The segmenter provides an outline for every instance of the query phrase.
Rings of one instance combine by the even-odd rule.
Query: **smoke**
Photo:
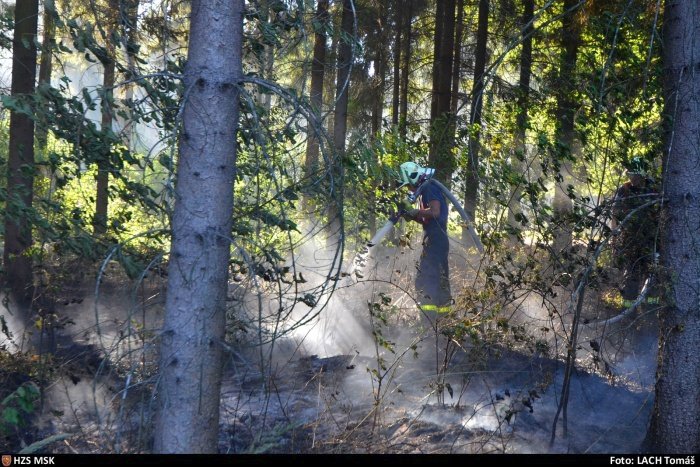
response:
[[[45,403],[48,410],[44,410],[43,423],[48,424],[60,424],[61,428],[70,432],[82,430],[84,435],[105,429],[113,419],[115,414],[112,404],[116,397],[104,382],[97,382],[92,379],[82,378],[76,375],[72,375],[59,378],[48,387],[45,392]]]
[[[623,337],[619,327],[605,331],[585,329],[579,340],[577,367],[573,372],[567,411],[568,436],[563,436],[563,420],[559,419],[554,443],[550,445],[553,421],[562,397],[564,366],[558,355],[565,347],[571,316],[553,316],[536,295],[528,295],[508,310],[511,325],[523,325],[534,339],[548,344],[550,351],[526,352],[524,343],[511,348],[494,344],[472,352],[468,342],[443,369],[446,340],[423,326],[412,297],[414,272],[420,252],[419,237],[399,247],[380,245],[361,255],[362,266],[353,271],[348,263],[343,269],[354,274],[339,277],[334,292],[326,296],[317,295],[318,303],[299,303],[283,326],[290,330],[276,345],[277,355],[291,361],[291,357],[317,356],[306,361],[313,369],[304,385],[311,383],[316,394],[315,405],[302,397],[290,399],[290,406],[299,403],[304,420],[320,424],[324,416],[340,427],[339,420],[364,419],[380,406],[394,446],[416,446],[420,452],[505,452],[532,453],[635,452],[644,435],[653,397],[648,383],[654,374],[655,333],[629,332]],[[296,265],[306,280],[299,285],[298,295],[315,293],[328,275],[333,250],[308,243],[296,254]],[[476,261],[453,243],[451,255],[453,295],[459,294],[461,286],[475,287]],[[612,374],[607,376],[591,371],[605,359]],[[277,310],[282,302],[272,297],[266,303],[268,313]],[[589,342],[600,339],[603,349],[597,354]],[[325,378],[327,372],[339,377],[332,385]],[[557,306],[564,311],[566,297],[562,296]]]
[[[322,358],[338,355],[368,355],[372,352],[373,342],[366,322],[367,316],[367,304],[363,300],[361,296],[354,300],[350,300],[341,293],[337,293],[330,298],[325,309],[319,313],[318,317],[295,329],[291,334],[291,338],[298,342],[306,355],[316,355]]]
[[[302,245],[295,253],[293,261],[285,265],[285,269],[293,272],[288,278],[294,285],[282,291],[265,289],[266,284],[256,279],[248,290],[247,296],[243,301],[247,314],[263,324],[271,337],[282,336],[277,345],[286,353],[290,347],[296,347],[301,355],[315,355],[322,358],[338,355],[366,354],[373,342],[367,324],[368,295],[361,284],[354,284],[348,276],[337,272],[346,268],[347,263],[339,263],[335,247],[322,245],[319,241],[312,239]]]
[[[237,312],[245,317],[261,334],[247,340],[253,347],[274,340],[279,352],[286,355],[315,355],[322,358],[338,355],[377,356],[375,333],[390,334],[393,328],[400,329],[408,311],[415,318],[416,311],[412,297],[412,277],[419,249],[377,246],[369,249],[365,246],[356,251],[344,251],[344,261],[340,262],[339,242],[322,238],[321,232],[310,231],[296,248],[285,263],[277,267],[277,271],[285,271],[278,276],[266,279],[259,276],[242,281],[235,287]]]
[[[586,371],[594,354],[587,341],[601,337],[600,330],[589,330],[583,335],[569,400],[568,437],[564,438],[560,420],[554,445],[549,445],[553,419],[562,396],[563,364],[553,356],[493,347],[473,354],[466,343],[443,370],[442,365],[446,341],[424,326],[412,300],[414,271],[421,250],[418,239],[398,247],[379,245],[363,256],[363,266],[347,277],[333,269],[335,249],[309,240],[294,253],[294,270],[287,273],[284,282],[257,277],[231,285],[233,306],[248,319],[247,337],[238,343],[246,350],[262,350],[275,384],[248,385],[255,377],[269,381],[267,372],[255,370],[249,362],[229,378],[239,378],[224,384],[222,421],[227,427],[267,420],[257,414],[268,413],[272,424],[291,419],[319,428],[327,422],[326,430],[362,419],[380,407],[384,426],[392,425],[392,417],[409,420],[393,435],[432,452],[633,452],[644,435],[653,397],[651,387],[655,366],[656,337],[653,329],[640,329],[628,322],[606,331],[600,356],[608,362],[613,375],[606,377]],[[58,345],[71,345],[75,354],[68,372],[47,389],[47,409],[43,420],[63,431],[105,434],[119,422],[122,382],[106,377],[101,361],[107,355],[114,366],[128,367],[151,341],[148,335],[159,329],[163,305],[145,306],[130,288],[105,285],[80,297],[71,297],[57,310],[67,321]],[[537,338],[552,338],[539,329],[552,324],[550,314],[535,297],[520,302],[512,322],[527,325]],[[472,271],[466,257],[453,261],[453,294],[469,279],[465,271]],[[241,449],[242,439],[237,431],[235,444]],[[280,362],[287,373],[275,373]],[[346,261],[341,272],[351,267]],[[453,255],[461,254],[455,246]]]
[[[27,312],[18,308],[10,297],[7,295],[0,305],[0,324],[2,327],[0,330],[0,348],[11,351],[22,350],[25,346],[27,326],[21,316]]]
[[[53,328],[46,331],[52,333],[54,347],[50,356],[55,372],[49,380],[49,385],[43,388],[43,402],[38,426],[58,432],[75,434],[74,443],[82,444],[90,440],[100,443],[99,452],[117,452],[133,425],[142,425],[142,421],[129,419],[124,407],[132,400],[125,397],[141,390],[148,392],[149,379],[156,364],[155,336],[162,324],[163,308],[163,296],[159,293],[163,284],[158,276],[135,285],[123,276],[119,264],[111,263],[104,268],[103,282],[97,288],[94,282],[88,281],[84,287],[71,287],[64,290],[55,303]],[[95,446],[75,446],[83,452],[94,452]]]

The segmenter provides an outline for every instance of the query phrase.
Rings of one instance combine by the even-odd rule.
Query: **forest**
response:
[[[700,445],[700,72],[700,6],[693,0],[33,0],[0,3],[0,240],[3,252],[0,270],[0,452],[23,454],[605,454],[662,453],[693,464]],[[425,277],[450,291],[447,302],[428,305],[421,284]],[[440,271],[430,276],[440,221]]]

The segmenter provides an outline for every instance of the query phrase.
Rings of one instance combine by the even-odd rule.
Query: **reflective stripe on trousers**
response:
[[[452,309],[451,305],[441,306],[434,305],[430,304],[425,304],[427,305],[419,305],[419,309],[423,311],[431,311],[439,313],[447,313],[451,311]]]

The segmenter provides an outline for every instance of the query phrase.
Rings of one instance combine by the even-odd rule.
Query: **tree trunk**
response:
[[[468,158],[466,169],[464,210],[474,222],[476,218],[476,212],[478,205],[480,135],[482,116],[484,81],[488,34],[488,24],[489,0],[479,0],[479,8],[477,34],[477,41],[475,55],[474,77],[472,91],[472,99],[470,111],[470,135],[468,149]],[[464,243],[471,242],[468,230],[464,228],[462,234]]]
[[[104,235],[107,231],[108,209],[108,198],[111,144],[109,144],[110,136],[112,132],[112,125],[113,115],[112,111],[113,97],[113,90],[115,82],[115,63],[113,59],[103,62],[103,91],[101,105],[101,132],[103,136],[103,151],[97,163],[96,187],[96,208],[93,223],[94,235]],[[112,54],[114,51],[114,47],[108,47]]]
[[[307,178],[312,176],[318,171],[320,151],[317,133],[321,128],[315,128],[314,124],[322,125],[320,118],[322,113],[324,80],[326,56],[326,29],[328,25],[328,0],[319,0],[317,5],[314,53],[312,61],[310,95],[310,104],[314,114],[318,118],[317,122],[309,122],[307,130],[307,143],[305,159],[305,171]],[[310,198],[308,194],[304,194],[302,201],[303,212],[308,212],[310,208]]]
[[[394,25],[395,35],[393,57],[392,112],[392,125],[396,128],[399,124],[399,106],[401,75],[402,44],[404,23],[403,18],[405,14],[402,7],[402,0],[394,0]]]
[[[337,20],[335,17],[335,10],[337,9],[338,2],[329,3],[329,19],[332,23],[332,30],[331,43],[327,53],[327,70],[336,70],[338,63],[338,43],[341,38],[341,31]],[[334,131],[335,119],[335,114],[330,111],[326,117],[327,131],[329,135],[333,135]],[[337,71],[327,74],[329,82],[328,85],[332,89],[335,85],[335,80],[337,77]],[[341,19],[342,21],[342,13],[340,13]],[[335,105],[334,100],[332,105]],[[340,6],[342,10],[342,3]]]
[[[8,167],[7,168],[7,195],[5,212],[4,253],[4,271],[6,280],[11,292],[22,305],[30,302],[33,293],[32,260],[27,251],[32,245],[31,223],[24,213],[26,209],[31,208],[33,200],[34,152],[34,123],[31,118],[18,112],[11,111],[10,116]],[[17,0],[15,8],[15,29],[13,39],[13,51],[11,93],[13,97],[19,98],[33,94],[35,90],[37,55],[36,40],[38,21],[38,0]]]
[[[559,81],[557,92],[557,108],[556,112],[557,132],[557,158],[560,164],[559,179],[555,185],[555,192],[553,206],[553,211],[555,218],[555,224],[564,225],[564,218],[573,211],[573,203],[568,194],[568,186],[573,185],[572,166],[575,150],[574,118],[576,109],[576,104],[572,96],[576,85],[574,80],[578,51],[580,43],[580,27],[576,19],[577,15],[576,6],[579,0],[564,0],[565,13],[562,20],[562,41],[564,49],[560,64]],[[555,252],[567,247],[571,244],[571,231],[559,226],[555,235]]]
[[[523,38],[520,59],[520,71],[518,88],[515,142],[515,153],[512,161],[514,170],[523,174],[527,171],[526,156],[526,133],[528,122],[529,99],[532,62],[532,36],[534,29],[532,22],[534,15],[534,0],[524,0],[524,10],[522,20],[522,32]],[[520,204],[523,190],[521,185],[514,187],[509,207],[509,226],[518,229],[522,226],[516,216],[522,212]]]
[[[169,265],[165,317],[161,344],[158,418],[156,422],[154,451],[158,453],[216,453],[218,438],[221,376],[225,325],[228,268],[233,207],[233,186],[236,163],[236,137],[239,115],[239,84],[242,77],[242,52],[243,0],[193,0],[191,9],[188,60],[185,70],[184,88],[188,90],[183,112],[183,119],[179,145],[178,173]]]
[[[459,87],[461,76],[461,54],[463,35],[464,0],[457,0],[457,17],[455,29],[455,41],[452,80],[452,84],[450,110],[452,117],[450,124],[450,134],[453,135],[456,130],[456,117],[459,106]]]
[[[454,50],[455,0],[447,0],[439,2],[436,12],[436,26],[434,67],[433,88],[433,94],[431,102],[430,139],[429,165],[435,169],[437,178],[449,187],[452,173],[454,169],[454,159],[451,153],[451,143],[453,139],[448,133],[450,127],[451,87]]]
[[[354,37],[354,16],[352,8],[352,0],[344,0],[341,24],[341,31],[342,37],[339,44],[337,64],[338,68],[336,82],[336,105],[334,116],[333,138],[335,153],[334,181],[335,193],[331,194],[332,199],[329,213],[330,237],[337,241],[336,235],[341,237],[343,228],[342,213],[343,192],[342,179],[342,173],[345,154],[347,127],[347,122],[350,76],[352,57],[352,41]]]
[[[431,105],[430,116],[431,125],[437,118],[439,101],[438,97],[439,93],[440,78],[439,75],[442,69],[440,64],[443,36],[445,5],[445,1],[437,1],[436,4],[434,37],[433,50],[432,79]],[[431,162],[434,157],[434,149],[431,142],[430,155]]]
[[[262,49],[258,56],[258,73],[261,78],[266,79],[272,79],[274,63],[274,53],[273,46],[266,41],[262,41]],[[256,7],[256,12],[260,17],[260,21],[263,27],[268,27],[276,20],[275,15],[271,10],[271,0],[258,0]],[[263,109],[265,114],[268,115],[271,109],[271,94],[267,92],[256,94],[256,102],[258,106]],[[260,31],[261,37],[264,33]]]
[[[103,140],[102,152],[97,162],[95,214],[93,220],[93,230],[95,235],[103,235],[107,232],[108,210],[109,174],[111,170],[111,164],[110,160],[112,147],[111,140],[111,135],[113,131],[113,96],[115,81],[115,46],[113,39],[116,28],[117,18],[113,16],[119,11],[117,0],[109,0],[110,13],[106,19],[107,25],[107,34],[105,38],[105,49],[106,53],[101,60],[103,67],[103,75],[101,109],[101,132]]]
[[[379,10],[379,14],[376,23],[375,37],[379,39],[375,47],[375,57],[374,61],[375,75],[373,90],[374,95],[372,113],[372,138],[375,142],[380,139],[383,119],[384,101],[384,92],[386,69],[386,60],[384,48],[388,38],[386,32],[386,10],[380,1],[377,6]],[[376,207],[376,196],[375,191],[377,188],[376,184],[373,180],[368,199],[369,209],[367,221],[369,232],[373,233],[377,230]],[[373,161],[376,165],[379,161],[376,152],[373,152]]]
[[[140,0],[120,0],[120,9],[124,9],[126,14],[121,17],[121,28],[125,38],[124,43],[128,62],[127,67],[131,78],[136,76],[138,72],[136,59],[139,46],[137,34],[138,28],[138,11]],[[121,133],[124,137],[126,146],[132,151],[136,151],[136,127],[134,119],[133,112],[129,112],[129,115],[123,123]],[[124,99],[127,103],[133,101],[135,83],[127,83],[123,85],[124,93]]]
[[[51,82],[52,68],[53,46],[55,39],[55,22],[54,18],[55,12],[55,6],[53,0],[45,0],[44,4],[43,21],[43,32],[38,81],[39,85],[43,85],[50,86]],[[45,125],[39,125],[36,129],[36,136],[38,147],[41,152],[45,151],[47,143],[47,134],[48,130]]]
[[[408,114],[409,74],[410,76],[411,53],[412,24],[413,10],[413,0],[408,0],[407,10],[404,13],[404,22],[403,43],[401,57],[403,64],[401,68],[401,81],[400,100],[399,133],[402,138],[406,137]]]
[[[373,96],[374,94],[371,123],[372,127],[371,130],[373,138],[377,138],[380,133],[382,124],[384,103],[385,65],[385,61],[384,48],[386,40],[385,33],[385,25],[384,8],[380,3],[379,7],[379,17],[376,22],[376,27],[375,34],[379,39],[378,43],[374,52],[374,69],[375,75],[373,85]]]
[[[344,0],[341,27],[342,38],[339,45],[337,66],[338,66],[336,85],[336,104],[333,134],[334,138],[334,146],[341,159],[344,155],[346,142],[348,101],[349,95],[348,91],[352,56],[352,43],[354,19],[351,0]]]
[[[663,261],[669,272],[665,300],[667,307],[659,313],[661,319],[655,403],[646,441],[647,451],[668,454],[690,454],[700,452],[700,329],[700,294],[697,284],[700,273],[700,254],[696,246],[700,216],[700,96],[700,76],[695,71],[700,60],[700,14],[695,3],[679,0],[666,0],[664,15],[663,48],[666,122],[672,122],[666,133],[666,149],[664,164],[664,209],[665,215]]]

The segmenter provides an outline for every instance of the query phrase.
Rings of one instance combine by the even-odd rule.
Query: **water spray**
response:
[[[350,276],[357,274],[359,278],[363,277],[357,272],[358,267],[363,268],[370,253],[373,247],[379,244],[384,237],[390,232],[391,232],[401,216],[401,211],[397,214],[390,217],[387,221],[366,244],[355,256],[352,261],[349,269],[340,275],[345,276]]]

